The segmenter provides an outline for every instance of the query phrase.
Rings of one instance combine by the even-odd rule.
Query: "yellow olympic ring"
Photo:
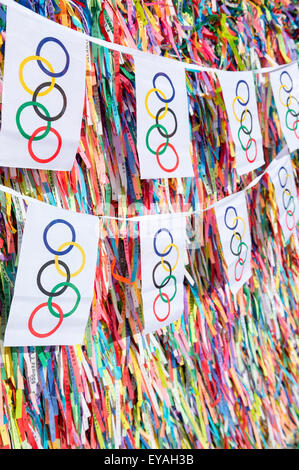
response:
[[[176,249],[177,255],[177,259],[175,264],[173,268],[172,269],[173,272],[178,263],[179,259],[179,250],[176,244],[170,243],[169,245],[165,247],[165,249],[161,252],[164,253],[171,247],[174,247]],[[162,255],[161,259],[161,263],[165,271],[170,272],[169,268],[168,270],[164,263],[164,258]]]
[[[23,69],[24,67],[29,61],[34,60],[39,60],[45,63],[45,64],[49,69],[51,73],[54,73],[54,70],[50,62],[46,59],[42,57],[34,55],[35,56],[29,56],[22,61],[19,68],[19,79],[21,84],[26,91],[31,95],[35,94],[34,93],[30,88],[28,88],[23,78]],[[48,94],[54,87],[55,83],[55,77],[52,77],[50,87],[43,92],[39,92],[37,96],[44,96]]]
[[[232,105],[233,113],[235,117],[238,122],[241,122],[241,119],[237,119],[239,118],[236,115],[235,110],[234,106],[235,108],[235,102],[236,100],[240,100],[244,102],[242,103],[245,103],[245,101],[242,97],[238,96],[236,96],[233,101]],[[245,113],[244,118],[246,117],[247,113],[247,106],[245,106]]]
[[[243,238],[245,231],[245,222],[243,218],[239,216],[238,216],[236,217],[235,217],[232,223],[232,225],[235,225],[235,221],[237,220],[241,220],[243,223],[243,232],[240,237],[239,239],[237,235],[238,231],[237,233],[234,229],[234,232],[233,232],[237,239],[237,240],[241,240]]]
[[[285,188],[288,178],[290,178],[290,174],[287,173],[286,176],[285,184],[283,188]],[[291,181],[291,185],[292,187],[292,183]]]
[[[155,117],[149,110],[147,102],[150,94],[153,92],[159,92],[166,101],[166,97],[164,93],[160,90],[156,88],[151,88],[153,89],[149,90],[145,98],[145,106],[148,113],[153,119],[156,119],[156,115]],[[163,119],[165,116],[167,112],[168,108],[168,103],[165,103],[165,110],[161,116],[160,115],[159,120]]]
[[[288,107],[287,104],[284,104],[281,99],[281,90],[282,88],[286,88],[286,85],[281,85],[279,89],[279,100],[281,104],[285,107]]]
[[[83,269],[85,265],[86,259],[85,253],[83,249],[78,243],[74,242],[65,242],[59,247],[57,251],[61,251],[64,247],[71,246],[71,245],[77,247],[81,253],[82,257],[82,263],[79,269],[69,276],[74,277],[78,275]],[[60,255],[55,255],[55,265],[57,270],[63,277],[67,277],[67,274],[63,272],[60,268],[58,261],[58,256]]]

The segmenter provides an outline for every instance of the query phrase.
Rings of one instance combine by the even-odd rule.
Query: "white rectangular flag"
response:
[[[82,344],[86,325],[89,316],[91,303],[93,295],[95,273],[98,249],[99,229],[99,222],[97,217],[65,210],[41,203],[34,202],[29,204],[23,236],[13,298],[4,340],[4,346],[68,345],[73,344]]]
[[[272,90],[282,130],[290,152],[292,152],[299,148],[299,72],[298,65],[295,63],[269,73]]]
[[[186,256],[186,221],[185,216],[179,215],[155,215],[145,217],[139,222],[140,232],[141,256],[142,292],[142,296],[144,323],[144,327],[143,334],[153,332],[179,319],[183,312],[184,307],[183,294],[183,285]]]
[[[135,65],[137,120],[137,145],[141,179],[151,179],[194,176],[191,155],[188,105],[185,74],[185,70],[181,63],[144,54],[144,58],[139,56],[134,58]]]
[[[255,86],[252,72],[241,72],[217,71],[217,75],[220,83],[228,117],[233,140],[235,145],[236,161],[236,170],[239,175],[245,174],[258,168],[264,164],[264,159],[262,139],[258,115]]]
[[[246,203],[246,198],[244,193],[240,193],[229,196],[223,199],[215,205],[215,211],[218,229],[224,257],[227,265],[228,278],[231,291],[235,294],[252,275],[251,268],[251,240],[247,206]]]
[[[73,31],[38,15],[17,4],[9,4],[7,8],[7,23],[5,47],[4,77],[2,103],[2,125],[0,137],[0,166],[60,170],[71,170],[80,141],[80,134],[85,91],[85,73],[86,63],[85,40]]]
[[[286,242],[288,240],[295,228],[299,218],[299,214],[297,192],[290,155],[288,154],[283,157],[275,159],[271,164],[268,172],[274,186],[276,199],[279,212],[279,222]]]

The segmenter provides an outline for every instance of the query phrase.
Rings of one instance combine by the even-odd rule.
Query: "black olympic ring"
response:
[[[165,111],[166,107],[161,107],[163,108],[160,108],[156,115],[156,119],[157,129],[161,136],[165,138],[170,138],[174,136],[177,130],[177,119],[175,113],[168,107],[167,111],[168,111],[173,115],[175,122],[175,127],[172,133],[170,134],[162,132],[162,131],[159,125],[159,117],[162,112]]]
[[[67,103],[67,98],[65,93],[63,89],[59,85],[55,83],[54,86],[61,94],[63,99],[63,105],[62,109],[56,116],[52,117],[47,117],[46,115],[42,114],[38,107],[39,106],[33,105],[33,107],[35,111],[39,117],[46,121],[51,122],[55,121],[61,118],[64,114],[66,109]],[[32,100],[32,101],[36,103],[38,94],[42,89],[51,85],[51,82],[44,82],[38,86],[34,92]]]
[[[295,96],[291,95],[291,96],[289,95],[287,99],[287,103],[286,105],[291,115],[296,118],[297,117],[299,116],[299,111],[297,113],[291,108],[290,107],[290,102],[292,102],[292,100],[296,100],[297,106],[299,110],[299,105],[298,99]]]
[[[282,194],[282,198],[283,204],[284,209],[287,210],[289,207],[290,202],[293,198],[293,197],[289,189],[287,187]],[[285,194],[286,192],[289,197],[288,199],[287,206],[285,203]]]
[[[47,262],[39,269],[37,276],[37,285],[41,292],[48,296],[53,297],[59,296],[65,292],[68,286],[64,285],[61,289],[56,292],[53,293],[48,291],[42,286],[41,281],[41,276],[43,272],[48,266],[54,264],[55,266],[55,260],[51,260]],[[58,263],[63,266],[66,272],[67,278],[66,277],[66,282],[70,282],[70,272],[69,268],[66,263],[58,259]]]
[[[169,271],[168,278],[165,282],[160,285],[157,284],[155,278],[155,274],[156,270],[159,265],[162,265],[162,263],[161,261],[156,264],[153,270],[152,274],[152,278],[154,286],[158,289],[159,289],[166,286],[169,282],[170,281],[170,277],[172,274],[172,270],[171,266],[169,262],[165,260],[164,263],[164,264],[168,265]]]
[[[251,111],[247,109],[242,111],[240,122],[241,120],[241,128],[245,134],[250,135],[252,131],[253,124],[253,120],[252,116]],[[243,125],[244,113],[246,117],[248,114],[250,117],[251,126],[250,124],[250,130],[248,130],[247,126]]]
[[[241,238],[241,234],[238,232],[234,232],[234,234],[232,236],[230,243],[230,249],[232,253],[236,256],[239,256],[241,252],[242,249],[240,243]],[[236,253],[233,249],[233,241],[235,238],[235,236],[238,242],[239,240],[239,251]],[[239,236],[239,239],[236,237]]]

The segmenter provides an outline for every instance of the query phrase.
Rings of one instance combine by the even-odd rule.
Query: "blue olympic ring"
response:
[[[287,182],[287,177],[288,173],[285,167],[283,166],[281,166],[278,172],[278,176],[281,187],[284,188],[286,186]],[[283,185],[281,181],[280,174],[280,173],[283,168],[284,172],[285,170],[286,176],[285,184]]]
[[[231,209],[233,210],[235,214],[235,218],[234,221],[237,217],[237,213],[236,208],[232,206],[228,206],[226,209],[224,217],[224,222],[226,226],[229,230],[233,230],[237,227],[238,221],[239,220],[236,220],[235,225],[232,227],[229,226],[226,221],[227,212]]]
[[[53,37],[47,37],[43,39],[42,39],[38,45],[36,51],[36,55],[38,56],[42,55],[40,53],[43,45],[48,42],[54,42],[61,46],[61,47],[65,53],[66,57],[66,64],[64,68],[61,72],[53,73],[46,69],[40,60],[37,61],[38,64],[42,71],[48,75],[48,76],[55,77],[60,77],[64,75],[67,71],[69,67],[70,61],[69,53],[68,52],[63,43],[59,40]]]
[[[164,253],[160,253],[157,249],[156,245],[156,241],[158,234],[164,231],[168,233],[170,237],[171,241],[171,244],[173,244],[173,237],[169,230],[165,228],[160,228],[156,233],[154,237],[154,244],[153,242],[155,252],[158,256],[163,257],[167,256],[170,252],[172,248],[172,246],[170,247],[168,251]]]
[[[59,251],[52,249],[48,243],[47,238],[47,234],[49,229],[54,225],[58,223],[62,223],[68,226],[70,229],[72,233],[72,242],[75,242],[76,238],[76,236],[74,228],[69,222],[63,219],[55,219],[49,223],[45,229],[43,235],[43,240],[46,247],[49,251],[55,255],[64,255],[70,252],[74,245],[70,245],[69,247],[62,251]]]
[[[248,96],[247,101],[243,102],[245,103],[239,101],[239,99],[237,100],[242,106],[246,106],[248,104],[250,96],[250,92],[248,83],[244,80],[239,80],[237,83],[235,92],[236,96],[239,96],[238,92],[238,88],[241,83],[243,83],[245,84],[247,88],[247,92]]]
[[[158,72],[160,73],[156,73],[153,79],[153,84],[154,88],[158,88],[156,86],[156,79],[160,76],[167,78],[172,88],[172,95],[169,99],[165,99],[159,95],[157,91],[155,91],[155,93],[160,100],[166,103],[168,103],[172,101],[174,99],[175,95],[175,90],[172,82],[168,75],[162,72]]]

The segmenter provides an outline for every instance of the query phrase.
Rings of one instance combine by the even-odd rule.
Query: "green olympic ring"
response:
[[[177,282],[175,276],[171,275],[169,275],[165,277],[165,278],[162,282],[162,287],[164,283],[164,282],[168,280],[169,279],[173,279],[174,281],[175,287],[175,291],[172,297],[168,300],[164,300],[161,291],[161,287],[159,288],[159,292],[161,300],[166,303],[171,302],[174,298],[176,296],[177,290]],[[58,314],[57,315],[58,317]]]
[[[75,305],[71,311],[63,315],[63,319],[73,314],[77,308],[81,299],[81,297],[80,293],[78,289],[74,284],[67,282],[61,282],[54,287],[51,292],[53,294],[61,287],[66,286],[70,287],[74,290],[77,295],[77,300],[75,304]],[[52,302],[52,297],[49,297],[48,302],[48,307],[51,314],[57,318],[61,317],[60,316],[60,315],[53,310],[51,302]]]
[[[240,135],[240,131],[245,129],[245,132],[246,130],[248,134],[246,135],[251,135],[250,134],[246,126],[245,125],[241,125],[238,131],[238,138],[242,148],[245,152],[247,150],[250,148],[253,141],[251,138],[250,143],[248,147],[244,146],[241,140]],[[244,133],[246,134],[246,132]]]
[[[45,106],[40,103],[32,101],[30,101],[22,104],[18,109],[16,115],[16,122],[18,129],[22,136],[28,140],[30,140],[31,136],[24,131],[21,125],[20,120],[20,115],[23,110],[27,107],[32,106],[36,106],[42,109],[47,117],[48,118],[50,118],[50,115],[48,111],[45,107]],[[34,137],[33,140],[41,140],[46,137],[49,133],[51,128],[51,122],[49,121],[48,120],[46,129],[44,133],[37,137]]]
[[[248,245],[244,242],[240,242],[238,248],[241,248],[241,247],[242,245],[246,247],[246,254],[245,259],[241,258],[241,255],[242,249],[240,249],[240,251],[238,257],[238,263],[239,261],[240,265],[243,265],[246,261],[248,254]]]
[[[290,127],[289,128],[288,121],[288,115],[290,112],[293,117],[295,116],[291,113],[293,112],[294,114],[295,112],[294,110],[290,108],[286,113],[285,120],[286,126],[289,130],[294,131],[296,128],[297,130],[298,125],[298,121],[296,122],[296,126]]]
[[[161,128],[164,132],[166,134],[167,134],[167,130],[166,129],[163,125],[159,124],[153,124],[148,130],[146,136],[146,144],[147,148],[152,154],[156,155],[157,151],[152,150],[152,149],[149,144],[149,136],[153,129],[157,128]],[[169,139],[170,138],[166,137],[166,141],[164,149],[160,152],[160,155],[164,153],[168,147]]]
[[[289,215],[293,215],[295,212],[295,204],[294,197],[290,192],[288,189],[285,189],[282,194],[283,204],[285,210],[290,212],[291,214]],[[287,205],[285,205],[285,202],[284,195],[287,191],[289,193],[289,197]],[[293,212],[289,207],[292,201],[293,205]]]

